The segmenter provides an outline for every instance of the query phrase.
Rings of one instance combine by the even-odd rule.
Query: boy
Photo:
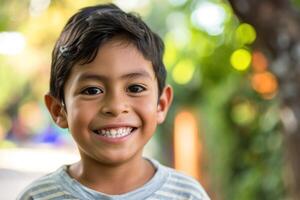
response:
[[[202,187],[193,179],[171,169],[161,165],[157,161],[148,159],[142,157],[143,148],[155,131],[157,125],[163,122],[172,101],[172,89],[169,85],[165,85],[166,72],[162,60],[164,45],[159,36],[151,31],[147,25],[138,17],[132,14],[124,12],[112,4],[107,4],[84,8],[70,18],[63,30],[53,50],[49,94],[45,95],[45,103],[55,123],[62,128],[68,128],[78,147],[81,157],[80,161],[69,166],[64,166],[32,183],[18,198],[22,200],[33,199],[88,199],[123,199],[127,200],[156,199],[209,199]]]

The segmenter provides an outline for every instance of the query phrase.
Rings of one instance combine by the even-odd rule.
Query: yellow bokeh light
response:
[[[235,51],[234,51],[231,56],[230,61],[233,67],[237,70],[242,71],[246,70],[249,66],[251,62],[251,56],[250,52],[244,49],[239,49]]]
[[[231,112],[232,117],[235,122],[240,125],[247,125],[251,123],[252,123],[256,116],[256,111],[254,106],[249,102],[248,101],[244,101],[239,103],[234,106]]]
[[[241,23],[236,30],[236,37],[237,41],[241,43],[242,45],[247,44],[251,44],[255,41],[256,37],[256,32],[252,25],[245,23]]]
[[[172,76],[174,81],[179,84],[186,84],[192,79],[195,69],[195,67],[192,61],[188,59],[183,59],[185,60],[181,60],[174,68],[172,72]]]
[[[176,61],[177,57],[177,49],[173,38],[169,35],[168,34],[165,38],[165,52],[163,60],[167,70],[170,70]]]

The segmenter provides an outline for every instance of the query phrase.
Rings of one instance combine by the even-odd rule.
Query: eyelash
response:
[[[95,87],[89,87],[87,88],[86,88],[80,92],[83,94],[86,95],[97,95],[104,92],[103,91],[103,90],[99,88]],[[96,89],[97,91],[97,92],[92,94],[88,92],[91,92],[91,90],[94,90],[94,93]]]
[[[88,87],[84,89],[81,92],[81,94],[85,95],[94,96],[92,95],[97,95],[103,93],[103,90],[97,87]],[[146,90],[146,87],[142,86],[143,85],[134,84],[132,85],[131,85],[127,88],[127,92],[131,93],[136,94],[140,93]]]
[[[128,92],[132,93],[140,93],[146,90],[146,88],[144,86],[136,84],[132,85],[130,85],[127,90],[128,90]],[[135,91],[135,92],[134,91],[130,91],[130,89],[133,89],[134,87],[136,89],[137,87],[139,91]]]

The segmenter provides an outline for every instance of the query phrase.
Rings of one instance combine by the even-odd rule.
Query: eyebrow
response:
[[[139,77],[143,78],[147,78],[152,79],[152,76],[146,71],[143,70],[139,71],[131,73],[125,74],[121,76],[122,79],[133,78],[141,78]]]
[[[85,73],[81,75],[80,75],[78,79],[79,82],[82,82],[88,80],[105,81],[106,81],[110,78],[108,76],[97,74]],[[120,76],[121,79],[127,79],[142,78],[153,79],[152,76],[146,71],[143,70],[139,71],[126,74]]]

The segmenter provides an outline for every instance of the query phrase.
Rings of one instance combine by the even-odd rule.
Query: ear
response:
[[[52,96],[53,95],[47,94],[44,96],[44,100],[49,112],[50,113],[53,120],[59,127],[64,128],[68,128],[67,117],[65,109],[59,100]]]
[[[171,86],[169,85],[167,85],[163,90],[163,91],[159,99],[157,110],[157,123],[160,124],[165,120],[166,116],[173,99],[173,90]]]

